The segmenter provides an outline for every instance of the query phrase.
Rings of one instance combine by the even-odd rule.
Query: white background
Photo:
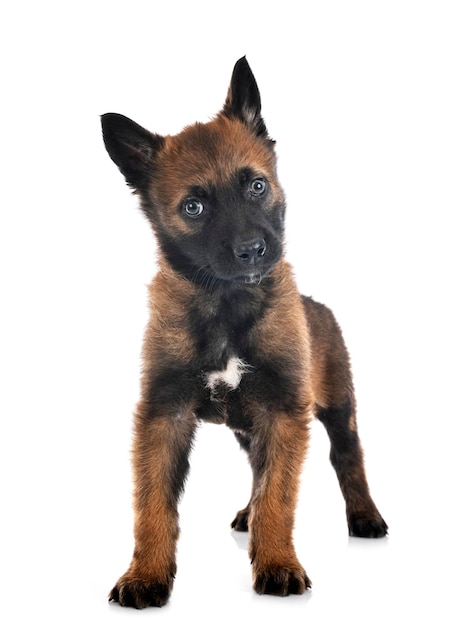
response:
[[[458,22],[455,2],[418,0],[282,2],[161,2],[42,2],[6,2],[0,19],[1,97],[0,168],[1,342],[1,449],[0,622],[9,625],[35,623],[42,618],[47,624],[220,623],[361,624],[456,624],[457,551],[456,456],[457,392],[456,213],[458,206]],[[121,112],[157,133],[176,133],[187,123],[207,120],[222,107],[234,62],[246,53],[261,90],[264,116],[271,135],[277,140],[280,176],[288,198],[288,250],[301,290],[332,307],[342,326],[352,357],[359,404],[359,421],[373,496],[391,528],[388,540],[348,540],[342,498],[328,460],[328,444],[320,423],[313,426],[311,448],[304,472],[296,525],[296,548],[315,586],[306,596],[283,599],[257,596],[253,593],[245,538],[229,531],[232,517],[248,500],[251,481],[246,461],[228,429],[207,425],[202,427],[192,458],[192,469],[182,507],[177,580],[169,606],[140,612],[107,605],[106,594],[128,565],[132,548],[131,480],[129,459],[131,416],[138,394],[141,340],[147,314],[145,286],[154,273],[154,243],[147,223],[103,147],[98,116],[107,111]]]

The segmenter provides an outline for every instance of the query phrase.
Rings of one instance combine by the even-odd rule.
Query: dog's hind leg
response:
[[[146,404],[140,403],[136,416],[133,452],[133,465],[135,485],[134,496],[134,520],[135,548],[131,564],[125,575],[121,577],[109,595],[110,599],[123,605],[140,609],[149,606],[162,606],[168,601],[176,571],[176,544],[179,532],[177,505],[189,467],[188,459],[196,423],[192,413],[166,417],[150,416]]]
[[[250,459],[253,470],[253,493],[249,507],[249,519],[250,545],[249,552],[253,568],[254,588],[257,593],[285,596],[289,594],[301,594],[312,584],[296,556],[292,537],[299,478],[308,442],[308,421],[282,414],[270,418],[264,414],[260,424],[254,427],[250,448]]]
[[[323,408],[318,405],[315,409],[316,417],[324,424],[331,442],[330,460],[336,472],[346,504],[347,521],[350,535],[371,538],[378,538],[386,535],[388,528],[373,501],[370,495],[364,467],[363,453],[356,427],[355,416],[353,406],[349,403],[337,408],[331,407]]]
[[[330,459],[336,472],[345,501],[349,533],[353,536],[377,538],[387,535],[388,527],[371,498],[365,472],[362,446],[357,432],[356,409],[349,358],[340,329],[331,311],[324,306],[308,298],[303,298],[312,340],[314,394],[316,401],[314,411],[315,415],[325,426],[331,442]]]

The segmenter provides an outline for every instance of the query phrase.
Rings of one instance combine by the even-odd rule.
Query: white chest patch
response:
[[[207,376],[207,382],[206,386],[213,391],[219,383],[224,383],[232,390],[236,389],[239,385],[243,375],[244,374],[251,370],[251,366],[241,359],[235,357],[231,357],[228,362],[225,370],[209,372]]]

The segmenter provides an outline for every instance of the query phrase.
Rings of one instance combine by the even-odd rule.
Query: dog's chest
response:
[[[251,424],[243,409],[243,393],[241,393],[241,381],[252,372],[253,368],[241,358],[230,356],[227,361],[224,369],[216,370],[210,370],[203,372],[202,388],[204,393],[195,415],[201,420],[214,423],[223,423],[235,430],[247,430]]]
[[[222,385],[230,390],[234,390],[238,388],[244,374],[246,374],[252,368],[244,361],[237,357],[229,357],[225,370],[211,371],[206,374],[206,387],[210,390],[212,394],[217,394],[218,387]]]
[[[248,320],[243,305],[236,297],[231,301],[225,301],[216,306],[213,315],[209,315],[205,318],[199,318],[194,310],[193,321],[196,332],[196,351],[199,356],[200,373],[199,380],[199,403],[196,413],[197,417],[205,421],[224,423],[231,427],[234,420],[240,422],[239,416],[243,413],[244,397],[246,390],[247,379],[252,376],[255,370],[247,359],[250,329],[253,321]]]

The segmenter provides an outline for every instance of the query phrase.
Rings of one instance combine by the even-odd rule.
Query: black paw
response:
[[[158,582],[121,578],[115,587],[110,591],[109,598],[109,602],[118,602],[121,606],[142,609],[150,606],[161,607],[165,605],[169,598],[173,584],[173,576],[169,582],[164,584]]]
[[[350,536],[368,538],[380,538],[386,536],[389,528],[381,516],[370,519],[361,515],[350,515],[348,522]]]
[[[278,566],[276,567],[270,567],[255,574],[254,588],[257,593],[262,594],[267,594],[281,596],[286,596],[292,594],[300,595],[312,586],[310,579],[302,568],[287,568]]]
[[[241,532],[248,532],[248,527],[249,509],[244,509],[239,511],[236,516],[234,520],[232,521],[231,526],[234,530]]]

